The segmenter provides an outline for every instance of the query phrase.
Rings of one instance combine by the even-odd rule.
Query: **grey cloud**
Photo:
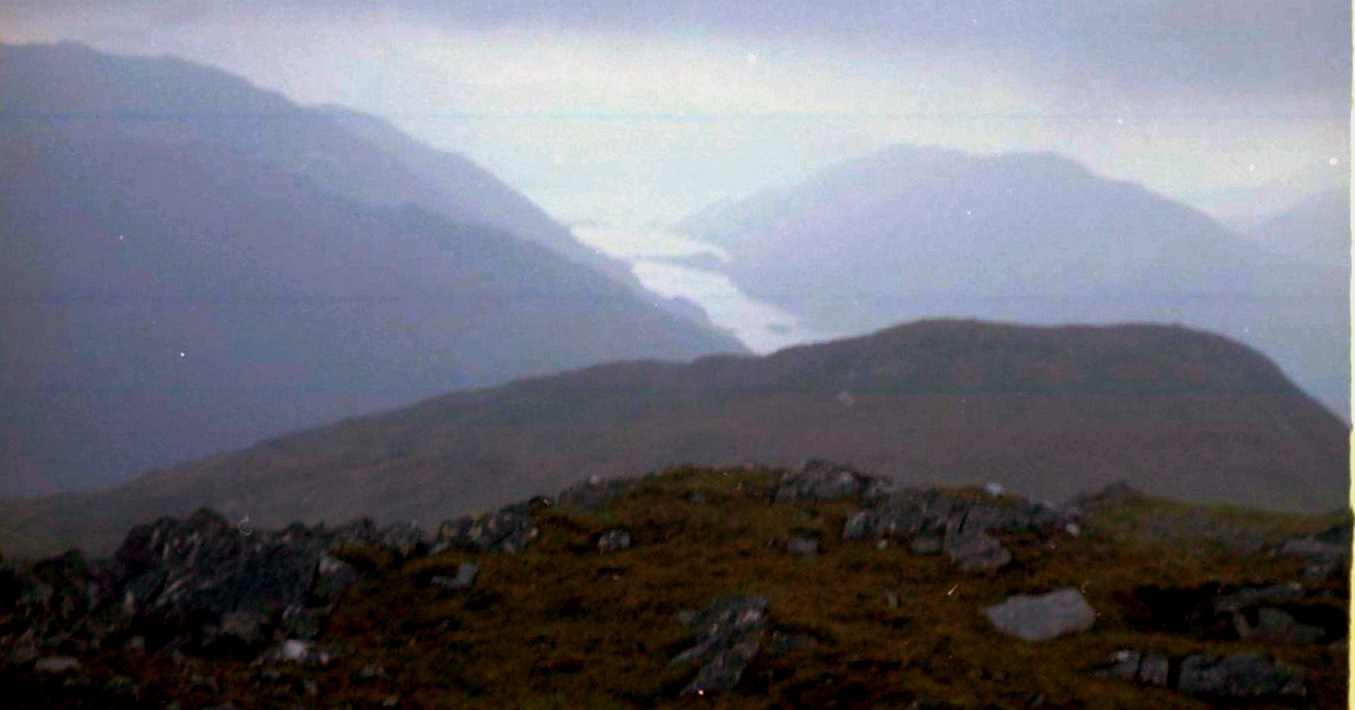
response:
[[[306,14],[339,16],[376,12],[454,27],[669,32],[765,40],[815,40],[888,54],[902,51],[966,56],[975,61],[1016,61],[1036,72],[1036,78],[1130,92],[1188,92],[1234,96],[1252,93],[1272,98],[1296,94],[1327,96],[1333,109],[1347,111],[1350,82],[1351,5],[1345,0],[1123,0],[1119,2],[1088,2],[1084,0],[961,0],[825,2],[821,0],[671,0],[655,3],[626,0],[497,0],[447,3],[440,0],[280,0],[267,3],[130,0],[113,8],[93,0],[17,0],[6,15],[80,11],[136,14],[143,21],[191,22],[196,17],[223,19],[244,13],[263,15],[281,8]]]

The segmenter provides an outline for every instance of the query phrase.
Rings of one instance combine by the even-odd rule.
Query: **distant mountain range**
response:
[[[1323,190],[1274,215],[1246,233],[1248,237],[1268,251],[1328,267],[1334,267],[1349,271],[1351,266],[1350,188],[1346,186]]]
[[[682,462],[794,464],[812,455],[853,462],[905,483],[999,483],[1038,499],[1062,499],[1121,480],[1160,493],[1189,499],[1304,510],[1331,510],[1343,504],[1347,489],[1347,430],[1343,423],[1295,387],[1266,357],[1232,340],[1188,329],[1150,325],[1035,327],[964,321],[927,321],[901,326],[866,337],[794,348],[765,357],[712,356],[687,364],[644,362],[613,364],[438,397],[401,410],[266,441],[249,449],[152,472],[105,490],[0,504],[0,547],[14,554],[42,554],[72,543],[104,553],[134,524],[208,505],[234,519],[275,526],[297,519],[339,521],[362,515],[432,525],[446,517],[557,489],[581,477],[625,475]]]
[[[448,390],[617,359],[656,357],[683,359],[715,352],[743,352],[736,339],[669,312],[658,296],[641,291],[615,262],[598,257],[528,201],[462,157],[427,149],[376,119],[329,109],[306,109],[223,72],[170,58],[115,58],[78,45],[0,46],[0,205],[0,300],[0,397],[0,496],[111,482],[130,473],[247,444],[268,435],[412,402]]]
[[[1075,163],[1052,154],[1018,154],[983,157],[945,150],[898,147],[831,167],[805,183],[715,205],[678,224],[680,231],[723,247],[732,255],[728,273],[742,289],[809,319],[813,326],[832,332],[866,331],[903,320],[927,317],[976,317],[1042,323],[1146,321],[1176,323],[1221,332],[1258,347],[1328,406],[1345,415],[1349,406],[1349,262],[1323,257],[1349,237],[1337,221],[1312,214],[1278,218],[1260,232],[1265,248],[1223,227],[1201,213],[1132,184],[1101,179]],[[1338,196],[1323,196],[1315,211],[1349,219]]]

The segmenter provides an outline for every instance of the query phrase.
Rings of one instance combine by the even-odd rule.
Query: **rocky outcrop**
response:
[[[767,598],[734,595],[715,599],[704,611],[688,610],[679,614],[678,621],[693,631],[695,644],[672,660],[670,668],[698,660],[702,665],[694,678],[682,691],[683,695],[704,694],[711,691],[733,689],[738,683],[744,670],[756,655],[768,622],[766,612]]]
[[[515,553],[525,550],[528,544],[539,536],[539,530],[532,515],[534,506],[549,504],[543,499],[535,499],[531,501],[509,505],[493,513],[472,515],[445,522],[441,525],[433,551],[437,553],[456,545],[485,551]]]
[[[1124,650],[1116,653],[1111,664],[1095,673],[1098,677],[1128,680],[1144,685],[1157,686],[1216,701],[1249,701],[1299,697],[1306,694],[1304,671],[1260,653],[1242,652],[1222,656],[1199,653],[1173,658],[1160,653]]]
[[[562,507],[594,512],[600,510],[613,500],[635,490],[638,486],[638,480],[633,478],[607,479],[594,475],[583,481],[567,488],[558,495],[555,503]]]
[[[1077,589],[1065,588],[1038,595],[1019,595],[1011,597],[1002,603],[984,608],[983,612],[999,631],[1032,642],[1045,641],[1062,635],[1090,629],[1095,621],[1096,613]]]
[[[0,644],[33,655],[46,648],[80,653],[110,640],[152,650],[167,648],[242,654],[272,638],[311,639],[318,633],[331,605],[358,580],[360,571],[337,555],[358,546],[374,546],[397,558],[416,553],[422,544],[417,528],[405,525],[379,526],[368,519],[333,528],[295,524],[279,531],[256,531],[229,522],[211,510],[201,509],[185,519],[166,518],[132,529],[110,562],[89,566],[77,552],[36,563],[14,575],[0,602]]]
[[[908,539],[910,549],[916,548],[919,554],[933,554],[943,550],[961,570],[967,572],[993,572],[1011,562],[1011,554],[989,533],[1031,530],[1066,530],[1075,514],[1008,495],[999,497],[956,494],[932,488],[912,488],[898,491],[872,505],[852,512],[844,524],[842,538],[848,540],[875,540]],[[939,550],[934,540],[937,536],[941,537]]]
[[[865,503],[873,503],[887,498],[895,489],[891,480],[863,473],[853,468],[824,460],[810,458],[799,468],[784,475],[781,479],[775,495],[775,502],[821,502],[848,499],[858,499]]]

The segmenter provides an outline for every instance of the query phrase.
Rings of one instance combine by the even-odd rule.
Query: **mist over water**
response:
[[[646,288],[666,298],[679,297],[689,299],[702,307],[716,326],[730,332],[756,353],[765,354],[793,345],[832,339],[835,334],[806,327],[798,317],[773,305],[748,297],[726,274],[674,261],[696,257],[713,264],[728,263],[729,255],[718,246],[701,242],[654,224],[627,224],[627,220],[600,216],[595,212],[595,216],[576,225],[572,232],[587,245],[630,263],[632,271]]]

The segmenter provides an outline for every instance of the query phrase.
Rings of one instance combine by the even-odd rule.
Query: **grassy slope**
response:
[[[247,450],[190,463],[93,494],[0,504],[0,539],[13,556],[51,553],[70,543],[106,554],[131,524],[210,505],[233,517],[279,526],[296,519],[341,521],[369,514],[384,520],[414,519],[429,527],[448,516],[504,504],[528,492],[551,492],[585,475],[628,475],[684,462],[721,465],[751,460],[790,466],[811,455],[850,462],[907,483],[965,484],[996,480],[1035,499],[1060,499],[1120,480],[1176,498],[1305,510],[1331,509],[1346,498],[1346,431],[1341,422],[1295,388],[1261,355],[1227,339],[1184,329],[1150,326],[1042,328],[954,321],[907,324],[872,336],[786,350],[765,358],[713,357],[690,364],[622,363],[436,398],[405,409],[268,441]]]
[[[1197,544],[1198,525],[1147,542],[1128,534],[1147,521],[1193,511],[1190,506],[1138,496],[1096,511],[1083,538],[1006,535],[1015,563],[995,576],[961,575],[944,557],[914,558],[903,549],[837,539],[851,504],[771,504],[776,472],[765,469],[673,469],[597,513],[549,509],[537,515],[543,535],[524,555],[455,551],[397,566],[377,556],[351,558],[367,569],[366,578],[342,601],[322,642],[354,649],[327,668],[283,668],[281,680],[259,681],[259,669],[237,662],[191,661],[179,672],[163,661],[107,653],[89,672],[151,673],[147,698],[176,696],[186,706],[232,700],[239,708],[292,706],[310,680],[325,707],[374,707],[394,696],[402,707],[554,708],[709,707],[902,707],[917,699],[943,707],[1021,708],[1040,694],[1046,707],[1202,709],[1209,705],[1176,693],[1091,677],[1092,669],[1121,647],[1169,652],[1261,650],[1308,669],[1309,695],[1302,707],[1339,707],[1346,695],[1346,646],[1273,647],[1244,643],[1213,643],[1133,630],[1126,620],[1124,598],[1140,585],[1262,584],[1299,578],[1299,561],[1260,557]],[[673,620],[679,609],[704,607],[714,596],[739,592],[769,597],[772,632],[813,635],[819,645],[783,653],[768,651],[768,639],[737,690],[711,698],[679,699],[676,692],[692,677],[696,666],[668,668],[668,661],[689,645],[687,632]],[[1093,631],[1041,644],[1029,644],[996,634],[979,610],[1014,593],[1040,592],[1063,586],[1080,586],[1099,615]],[[1204,509],[1203,516],[1268,538],[1323,530],[1335,519]],[[425,584],[429,574],[453,572],[464,560],[481,565],[474,590],[456,595]],[[619,554],[600,555],[593,546],[598,534],[617,524],[631,528],[636,546]],[[826,549],[815,560],[791,557],[783,546],[790,535],[820,532]],[[362,682],[354,674],[369,664],[386,668],[391,677]],[[1343,608],[1349,587],[1326,582]],[[888,608],[883,591],[899,594],[900,608]],[[216,693],[203,686],[204,677],[215,677]],[[704,503],[689,502],[694,491],[704,493]]]

